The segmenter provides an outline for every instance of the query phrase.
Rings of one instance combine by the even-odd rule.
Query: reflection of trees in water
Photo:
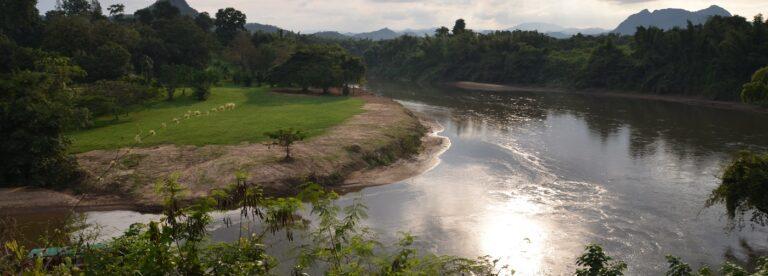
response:
[[[435,106],[451,108],[450,118],[437,118],[441,119],[449,119],[455,126],[459,135],[466,133],[480,131],[486,126],[491,125],[502,132],[506,132],[515,127],[532,120],[545,120],[547,116],[547,111],[534,97],[511,97],[505,93],[476,91],[468,91],[446,87],[427,86],[421,87],[415,84],[385,83],[371,83],[370,88],[387,96],[402,100],[425,103]]]
[[[623,131],[627,131],[629,136],[629,153],[635,157],[642,157],[655,154],[660,145],[678,159],[691,159],[698,163],[702,157],[717,153],[728,154],[746,148],[768,149],[768,125],[763,123],[768,119],[767,115],[739,111],[723,110],[677,103],[574,94],[523,92],[493,92],[471,91],[442,87],[419,87],[413,84],[373,83],[371,87],[376,91],[381,91],[388,96],[399,99],[426,103],[453,109],[452,121],[460,133],[479,130],[489,124],[506,131],[530,121],[544,121],[551,115],[570,115],[583,120],[597,139],[604,143],[610,138],[617,136]]]
[[[629,131],[630,153],[637,157],[653,154],[657,143],[663,142],[667,150],[679,158],[706,156],[713,152],[728,154],[746,147],[756,147],[765,148],[768,141],[768,125],[762,124],[768,117],[762,114],[716,109],[677,103],[580,95],[564,96],[560,95],[558,105],[563,106],[559,111],[577,116],[585,121],[592,132],[596,134],[603,141],[625,128]]]

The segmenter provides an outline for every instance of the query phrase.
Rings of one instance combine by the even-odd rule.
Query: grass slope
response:
[[[200,102],[188,97],[178,98],[174,101],[157,103],[138,111],[130,113],[128,117],[119,121],[105,121],[97,122],[98,127],[68,134],[72,141],[71,152],[77,153],[100,149],[114,149],[133,145],[137,133],[147,136],[151,129],[158,134],[144,138],[140,146],[147,146],[163,144],[192,145],[221,144],[234,144],[242,142],[257,142],[265,140],[264,132],[290,127],[306,131],[310,137],[318,135],[327,129],[362,111],[363,100],[343,97],[326,97],[268,93],[268,88],[217,87],[212,90],[210,100]],[[205,112],[211,109],[230,102],[237,104],[235,109],[198,116],[185,119],[184,115],[188,110]],[[180,124],[174,123],[173,118],[180,118]],[[162,123],[167,124],[166,128],[161,127]]]

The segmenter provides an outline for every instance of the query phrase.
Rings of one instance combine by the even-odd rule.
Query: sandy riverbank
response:
[[[492,91],[520,91],[550,93],[564,93],[590,95],[608,97],[616,97],[636,99],[672,102],[723,109],[762,113],[768,113],[768,109],[752,105],[749,105],[738,102],[733,102],[717,101],[698,98],[669,95],[643,94],[627,92],[618,92],[598,90],[568,90],[560,88],[531,87],[473,82],[454,82],[447,85],[457,88],[469,90]]]
[[[311,180],[341,192],[355,191],[366,187],[397,182],[419,174],[433,167],[438,157],[450,144],[447,138],[436,135],[441,128],[437,123],[426,121],[391,99],[363,94],[365,111],[330,129],[326,133],[297,144],[293,149],[295,160],[291,162],[281,162],[282,150],[259,144],[188,146],[164,145],[155,147],[114,150],[98,150],[76,155],[81,166],[90,177],[81,189],[88,192],[78,194],[71,191],[55,191],[31,188],[0,189],[0,213],[19,213],[76,207],[81,210],[108,210],[123,209],[143,211],[157,211],[162,201],[154,191],[154,182],[174,172],[180,173],[180,182],[188,189],[187,200],[207,195],[211,189],[221,188],[233,183],[237,172],[247,173],[249,182],[261,185],[269,195],[286,195],[296,193],[299,185]],[[124,156],[116,161],[115,156]]]

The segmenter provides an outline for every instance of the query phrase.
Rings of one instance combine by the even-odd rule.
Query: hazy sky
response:
[[[443,25],[450,27],[456,18],[465,18],[470,29],[501,29],[527,22],[539,22],[552,23],[568,27],[598,27],[612,29],[628,16],[645,8],[652,10],[672,7],[693,10],[701,10],[715,3],[733,13],[750,18],[759,13],[768,13],[768,0],[734,0],[717,2],[694,0],[504,0],[326,0],[319,1],[301,0],[186,0],[190,5],[200,11],[207,11],[213,15],[217,9],[224,7],[234,7],[246,13],[248,21],[275,25],[286,29],[305,32],[312,32],[320,30],[333,30],[345,32],[355,32],[370,31],[386,27],[398,30],[409,28],[430,28]],[[146,6],[155,0],[100,0],[104,8],[115,3],[124,3],[129,13]],[[53,8],[55,0],[39,0],[38,8],[43,12]]]

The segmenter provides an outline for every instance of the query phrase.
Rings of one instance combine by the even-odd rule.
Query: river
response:
[[[767,230],[760,227],[729,231],[722,206],[703,208],[711,189],[717,186],[723,166],[737,150],[768,150],[768,115],[656,101],[558,93],[464,91],[450,88],[420,88],[409,85],[371,83],[374,92],[396,99],[411,110],[425,114],[445,126],[442,135],[451,139],[451,146],[440,158],[440,163],[428,172],[405,181],[368,189],[341,197],[342,204],[361,197],[368,207],[369,218],[364,222],[386,240],[395,241],[398,232],[409,232],[418,238],[419,246],[437,253],[470,256],[491,255],[515,270],[517,275],[562,275],[574,273],[576,259],[587,243],[600,243],[611,256],[628,263],[630,275],[653,275],[666,271],[665,254],[680,256],[695,267],[706,264],[716,268],[726,259],[748,261],[751,253],[768,249]],[[134,221],[146,221],[156,216],[117,211],[89,213],[89,221],[104,224],[114,235]],[[236,232],[233,228],[217,227],[211,232],[215,240],[230,240]]]

